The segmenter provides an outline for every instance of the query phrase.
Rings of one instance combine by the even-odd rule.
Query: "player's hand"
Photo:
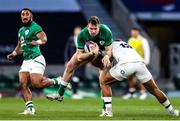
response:
[[[38,42],[33,40],[34,41],[32,41],[27,44],[34,46],[38,45]]]
[[[12,60],[15,56],[11,53],[7,55],[7,59],[9,60]]]
[[[105,55],[102,60],[102,62],[105,68],[111,66],[110,57],[107,55]]]
[[[99,47],[95,42],[94,45],[90,48],[92,49],[90,49],[92,53],[93,51],[94,55],[98,55],[99,51]]]

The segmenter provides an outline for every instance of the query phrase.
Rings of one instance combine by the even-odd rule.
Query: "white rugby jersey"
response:
[[[119,64],[121,64],[131,62],[144,62],[143,58],[127,43],[121,40],[115,41],[117,40],[113,41],[113,45],[112,43],[113,48],[112,53],[113,51],[113,56]]]

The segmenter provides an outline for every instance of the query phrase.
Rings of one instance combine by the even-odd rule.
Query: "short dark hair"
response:
[[[133,27],[132,30],[135,30],[140,32],[141,31],[139,27]]]
[[[27,10],[32,14],[33,14],[32,10],[28,8],[24,8],[20,11],[23,12],[21,11]]]
[[[91,16],[88,21],[88,25],[90,23],[94,25],[100,24],[99,18],[96,16]]]

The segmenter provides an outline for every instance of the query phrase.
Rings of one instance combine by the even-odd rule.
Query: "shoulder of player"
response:
[[[127,42],[130,43],[130,42],[134,42],[135,41],[136,43],[137,39],[133,37],[129,37]]]
[[[149,43],[147,39],[145,38],[143,38],[142,41],[142,45],[144,46],[149,45]]]
[[[145,37],[141,36],[142,37],[142,41],[146,41],[147,42],[148,41]]]
[[[84,33],[88,32],[88,28],[86,27],[84,27],[80,32],[80,33]]]
[[[101,35],[105,36],[104,35],[107,37],[112,36],[112,33],[110,29],[107,25],[103,24],[100,24],[99,28],[100,26],[100,31]]]
[[[128,38],[128,42],[134,38],[130,37]]]
[[[37,23],[34,21],[32,22],[30,27],[31,31],[35,32],[35,34],[36,34],[43,31],[42,27]]]
[[[82,29],[79,34],[78,37],[82,37],[87,35],[88,34],[88,30],[86,26],[85,28]]]
[[[108,26],[104,24],[100,24],[99,26],[101,31],[106,31],[104,32],[108,31],[111,31],[109,27]]]
[[[24,27],[21,27],[18,32],[21,32],[22,31]]]
[[[31,26],[34,27],[41,27],[39,24],[34,21],[32,21]]]

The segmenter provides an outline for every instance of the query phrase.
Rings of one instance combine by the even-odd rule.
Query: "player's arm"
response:
[[[110,57],[111,59],[112,53],[112,44],[113,38],[112,37],[112,33],[109,28],[108,30],[107,28],[106,39],[107,41],[105,43],[105,55],[102,60],[102,62],[105,68],[111,66]]]
[[[106,26],[106,35],[105,33],[106,36],[105,41],[106,39],[105,44],[105,55],[102,60],[102,62],[104,66],[105,67],[107,67],[111,66],[110,57],[111,59],[112,53],[112,43],[113,39],[111,30]]]
[[[16,48],[15,47],[14,51],[7,55],[7,59],[10,60],[14,58],[16,56],[21,54],[21,50],[20,43],[18,41]]]
[[[112,44],[106,47],[105,48],[105,57],[107,55],[110,59],[112,55]]]
[[[104,67],[108,67],[111,66],[110,57],[111,59],[112,53],[112,44],[106,47],[105,48],[105,54],[102,60],[102,62],[104,66]]]
[[[77,51],[76,49],[77,59],[79,61],[84,61],[91,58],[95,56],[94,52],[85,53],[84,49],[85,43],[84,39],[85,39],[84,33],[81,31],[78,36],[77,39]]]
[[[39,32],[37,35],[36,35],[38,39],[39,40],[33,41],[32,41],[28,44],[33,45],[42,45],[46,44],[47,40],[47,37],[44,31]]]
[[[77,52],[77,60],[80,61],[84,61],[91,58],[95,56],[95,53],[93,52],[86,53],[85,54],[84,49],[77,49],[76,54]]]
[[[145,39],[143,39],[142,43],[144,51],[144,60],[146,65],[148,66],[150,62],[150,48],[147,40]]]

